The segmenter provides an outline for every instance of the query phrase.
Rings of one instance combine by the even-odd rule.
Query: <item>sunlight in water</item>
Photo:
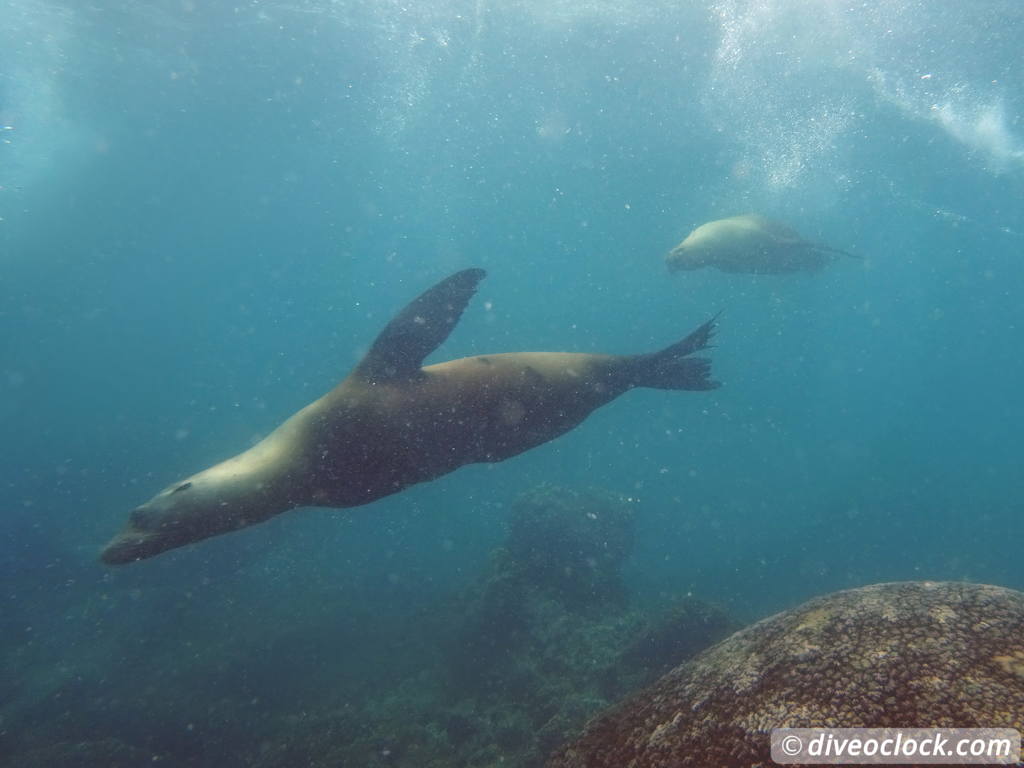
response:
[[[918,13],[901,0],[891,0],[854,8],[831,2],[817,3],[814,15],[798,0],[721,0],[713,6],[720,33],[704,103],[710,117],[725,133],[735,132],[743,154],[737,161],[768,188],[792,188],[817,170],[836,166],[842,159],[842,136],[853,129],[860,113],[872,112],[871,97],[880,98],[913,119],[931,121],[942,129],[990,172],[1001,173],[1024,169],[1024,141],[1014,133],[998,80],[977,81],[966,74],[979,70],[978,60],[985,50],[951,38],[937,49],[934,42],[936,18]]]
[[[913,79],[895,77],[880,69],[873,69],[867,76],[877,95],[911,118],[931,121],[942,128],[948,136],[960,143],[990,171],[997,174],[1024,169],[1024,142],[1012,132],[1001,98],[991,93],[993,87],[979,88],[956,80],[952,85],[943,87],[943,81],[954,79],[948,76],[939,79],[928,72]]]
[[[796,3],[773,0],[723,0],[712,7],[720,32],[703,104],[714,125],[726,134],[735,132],[739,155],[735,162],[747,170],[750,180],[771,190],[791,189],[836,165],[837,139],[848,127],[854,112],[851,99],[833,86],[832,78],[820,78],[821,70],[836,70],[832,42],[835,32],[832,3],[822,3],[811,21]]]
[[[17,0],[0,9],[4,24],[0,26],[0,195],[23,191],[44,180],[52,185],[56,174],[68,172],[75,158],[90,150],[90,144],[98,144],[89,126],[71,121],[66,109],[61,79],[68,46],[73,45],[76,20],[70,11],[27,0]],[[7,205],[9,201],[0,196],[0,204]]]
[[[963,112],[964,105],[948,102],[931,106],[930,114],[947,132],[974,152],[982,156],[990,170],[1000,173],[1016,168],[1024,168],[1024,147],[1021,142],[1009,129],[1003,106],[999,103],[983,104]]]

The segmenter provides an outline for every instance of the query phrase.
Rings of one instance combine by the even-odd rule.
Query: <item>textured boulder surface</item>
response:
[[[1011,727],[1024,731],[1024,594],[1004,588],[966,583],[905,582],[875,585],[824,596],[748,627],[673,670],[644,691],[589,723],[581,738],[555,752],[548,768],[675,768],[685,766],[728,768],[772,765],[768,733],[775,727]]]

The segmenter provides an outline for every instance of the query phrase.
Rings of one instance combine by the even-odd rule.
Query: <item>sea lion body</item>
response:
[[[317,404],[326,415],[316,421],[317,437],[309,443],[324,446],[339,446],[337,450],[321,450],[320,476],[315,484],[314,502],[319,506],[346,507],[368,503],[413,484],[430,480],[470,463],[502,461],[559,436],[581,423],[592,411],[621,395],[629,386],[624,376],[615,376],[614,356],[561,353],[507,353],[463,358],[425,367],[417,380],[371,384],[357,376],[350,377]]]
[[[465,270],[438,284],[415,300],[386,327],[358,367],[329,393],[299,411],[251,449],[173,485],[131,513],[127,526],[106,547],[101,557],[109,564],[127,563],[215,535],[252,525],[298,506],[350,507],[365,504],[472,463],[502,461],[548,441],[576,427],[594,410],[638,385],[670,389],[709,389],[718,385],[709,379],[709,361],[688,356],[706,346],[714,325],[710,320],[681,341],[653,354],[625,356],[534,352],[475,356],[422,367],[422,359],[448,336],[483,276],[482,270]]]
[[[695,270],[705,267],[714,267],[724,272],[758,274],[780,274],[804,271],[815,272],[832,262],[837,254],[852,255],[820,243],[806,240],[793,229],[757,214],[746,214],[705,223],[694,230],[665,257],[670,272]]]

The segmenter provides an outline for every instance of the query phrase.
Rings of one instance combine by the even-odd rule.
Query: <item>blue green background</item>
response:
[[[218,653],[242,667],[277,664],[288,629],[342,664],[361,665],[360,614],[393,618],[396,635],[415,633],[416,612],[469,583],[503,539],[508,507],[518,494],[541,483],[604,487],[636,498],[638,540],[627,578],[639,599],[658,603],[689,592],[752,619],[834,589],[898,579],[964,579],[1023,588],[1021,476],[1024,284],[1024,83],[1020,53],[1024,14],[1019,2],[724,0],[707,3],[522,0],[156,2],[0,0],[0,578],[0,646],[12,707],[80,678],[94,704],[109,680],[130,675],[150,687],[175,671],[146,664],[156,649],[181,648],[182,662]],[[119,570],[101,567],[95,555],[133,507],[167,484],[240,450],[341,380],[394,311],[443,275],[473,265],[490,273],[458,328],[432,359],[515,350],[642,352],[662,347],[722,310],[713,362],[723,388],[710,393],[630,392],[568,435],[503,464],[472,467],[357,510],[296,510],[265,524]],[[662,256],[699,223],[755,210],[856,255],[814,275],[748,276],[708,271],[668,275]],[[319,695],[313,674],[279,693],[286,706]]]

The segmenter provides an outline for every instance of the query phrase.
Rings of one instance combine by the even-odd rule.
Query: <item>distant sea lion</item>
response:
[[[715,323],[710,319],[682,340],[658,352],[626,356],[538,352],[475,356],[422,367],[423,360],[448,337],[486,272],[471,268],[450,276],[414,300],[385,327],[354,371],[329,393],[296,413],[251,449],[170,486],[131,513],[127,525],[101,552],[105,563],[121,564],[147,558],[180,546],[255,524],[298,506],[352,507],[364,504],[450,472],[468,463],[501,461],[558,437],[581,423],[594,410],[635,387],[683,390],[714,389],[708,359],[687,357],[706,347]]]
[[[746,214],[705,223],[694,230],[665,257],[670,272],[695,270],[704,267],[714,267],[725,272],[759,274],[777,274],[804,271],[814,272],[829,264],[839,255],[857,258],[853,255],[820,243],[806,240],[794,230],[757,214]]]

